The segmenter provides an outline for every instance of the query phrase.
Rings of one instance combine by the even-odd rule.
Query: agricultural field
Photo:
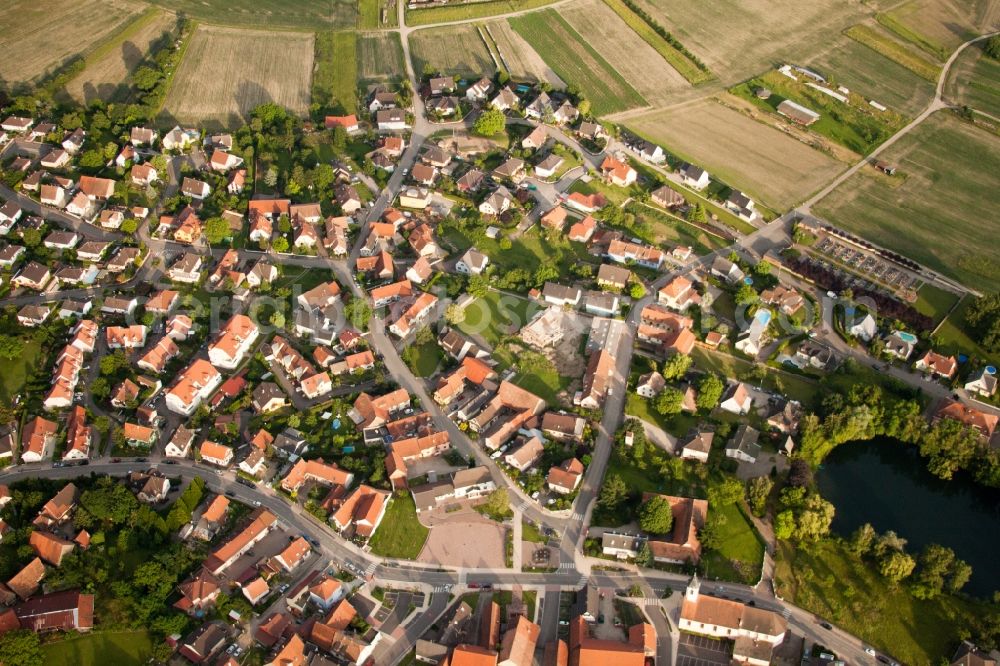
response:
[[[845,31],[846,35],[927,80],[932,82],[936,82],[940,73],[940,66],[932,58],[921,52],[915,47],[899,39],[878,25],[865,23],[853,26]]]
[[[676,246],[691,246],[697,255],[703,255],[727,245],[727,241],[696,226],[680,219],[652,205],[636,203],[627,205],[626,210],[636,215],[636,222],[630,233],[656,245],[665,244],[672,248]]]
[[[841,163],[772,127],[765,125],[709,99],[691,104],[641,115],[627,121],[628,126],[639,134],[663,145],[676,155],[699,165],[731,186],[742,189],[772,209],[784,210],[798,203],[831,179],[843,168]]]
[[[842,85],[905,115],[912,117],[922,111],[933,97],[934,87],[930,82],[866,46],[843,35],[831,44],[826,50],[805,62],[808,67],[817,71],[836,85]]]
[[[502,61],[506,66],[511,77],[515,80],[526,80],[547,82],[557,88],[564,88],[565,84],[559,77],[524,39],[513,30],[505,20],[487,22],[485,27],[494,42]]]
[[[953,64],[949,74],[949,80],[945,89],[945,96],[955,103],[968,106],[996,117],[1000,117],[1000,61],[986,55],[980,42],[966,48]]]
[[[324,107],[337,108],[339,113],[355,113],[357,105],[357,33],[350,31],[346,32],[329,32],[317,33],[315,40],[315,67],[312,84],[312,101]]]
[[[389,27],[397,27],[398,21],[395,0],[358,0],[358,20],[357,27],[362,30],[371,30]],[[384,10],[385,22],[381,22]]]
[[[689,88],[689,83],[678,71],[668,64],[660,54],[634,31],[602,0],[581,0],[563,9],[559,12],[590,45],[608,45],[599,52],[622,77],[651,104],[659,104],[669,100],[672,92]]]
[[[406,76],[403,51],[398,33],[359,33],[357,39],[357,71],[358,79],[362,82],[383,82],[401,79]]]
[[[901,38],[914,44],[940,61],[944,62],[959,45],[986,30],[1000,19],[1000,5],[990,0],[974,0],[962,3],[946,2],[942,0],[911,0],[877,17],[878,22]]]
[[[149,0],[154,4],[182,13],[192,18],[215,24],[264,28],[294,28],[306,30],[356,28],[358,12],[357,0],[325,0],[321,2],[314,0]]]
[[[153,649],[152,637],[145,631],[102,631],[94,633],[77,635],[43,645],[41,649],[46,663],[75,664],[81,666],[99,666],[110,663],[121,664],[137,664],[146,663],[151,660]]]
[[[882,158],[898,165],[897,175],[889,179],[869,169],[861,170],[813,207],[815,212],[832,223],[922,263],[973,288],[992,290],[1000,289],[1000,272],[995,255],[982,241],[1000,235],[1000,220],[995,213],[995,193],[1000,191],[1000,138],[961,121],[949,112],[940,111],[886,151]]]
[[[906,125],[906,118],[894,110],[879,111],[869,105],[868,100],[858,93],[848,94],[846,103],[812,87],[815,83],[803,76],[794,80],[777,71],[773,70],[734,87],[729,91],[768,113],[778,115],[778,105],[786,99],[804,106],[821,115],[819,119],[809,126],[809,130],[826,137],[859,154],[867,154]],[[759,99],[754,92],[761,88],[769,89],[772,94],[766,99]]]
[[[718,0],[714,2],[690,2],[686,0],[635,0],[636,4],[667,30],[702,61],[723,83],[730,85],[765,70],[786,59],[796,61],[814,52],[818,43],[822,44],[871,12],[860,0],[844,2],[825,0],[804,3],[793,0]]]
[[[0,59],[0,89],[33,82],[51,73],[76,56],[86,53],[100,43],[111,38],[144,10],[142,4],[121,0],[39,0],[32,2],[24,0],[8,0],[0,4],[0,42],[4,47],[4,57]]]
[[[599,116],[606,115],[645,104],[645,100],[607,60],[559,14],[552,9],[533,13],[509,19],[510,26],[532,46],[564,81],[579,87],[591,104],[592,114]]]
[[[302,116],[308,111],[314,52],[314,35],[307,33],[260,31],[217,27],[199,26],[193,35],[164,104],[162,115],[166,121],[205,122],[226,126],[234,125],[252,109],[262,103],[274,102]]]
[[[410,44],[415,72],[419,76],[428,66],[441,73],[450,76],[456,74],[466,77],[492,76],[496,68],[485,43],[478,31],[477,27],[471,24],[462,24],[454,26],[415,31],[410,37]]]
[[[556,0],[487,0],[480,2],[451,2],[445,5],[411,10],[407,10],[406,21],[407,26],[416,26],[437,23],[482,18],[540,7],[550,4]]]
[[[168,43],[176,29],[177,17],[173,14],[156,9],[151,9],[129,25],[125,30],[87,56],[85,69],[68,83],[64,91],[75,100],[85,104],[95,99],[112,100],[128,94],[127,86],[123,86],[130,75],[158,44]]]

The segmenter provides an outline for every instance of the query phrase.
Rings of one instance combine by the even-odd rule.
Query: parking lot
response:
[[[716,639],[689,634],[681,633],[680,637],[677,662],[678,666],[727,666],[731,660],[733,645],[731,641]]]
[[[863,274],[867,275],[883,285],[898,289],[913,289],[917,281],[911,274],[891,262],[876,255],[851,246],[830,236],[826,236],[816,245],[816,249],[825,254]],[[872,283],[868,288],[876,286]]]

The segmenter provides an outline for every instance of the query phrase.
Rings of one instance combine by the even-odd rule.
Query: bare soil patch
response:
[[[472,511],[463,510],[445,518],[433,527],[423,549],[418,557],[418,561],[467,568],[505,568],[504,543],[506,528]]]

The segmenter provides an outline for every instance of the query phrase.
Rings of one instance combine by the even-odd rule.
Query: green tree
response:
[[[870,523],[865,523],[853,532],[848,542],[849,549],[860,557],[871,552],[877,538],[877,534],[873,527]]]
[[[534,273],[534,286],[541,288],[546,282],[557,279],[559,276],[559,268],[551,263],[547,263],[539,266]]]
[[[761,260],[754,266],[753,271],[756,275],[761,276],[765,276],[770,275],[772,270],[772,266],[769,262],[765,260]]]
[[[742,483],[738,479],[730,477],[710,487],[708,491],[710,505],[721,506],[728,506],[737,503],[744,495],[744,488]]]
[[[682,407],[684,394],[679,389],[672,387],[665,387],[652,401],[654,408],[659,414],[666,416],[680,413]]]
[[[664,362],[661,373],[665,379],[670,380],[678,379],[682,377],[686,374],[692,363],[691,357],[685,354],[675,353]]]
[[[638,283],[633,283],[630,288],[630,295],[633,300],[638,300],[644,297],[646,293],[646,289],[642,284]]]
[[[699,201],[688,207],[687,215],[687,219],[692,222],[699,223],[705,223],[707,220],[707,215],[704,207]]]
[[[272,248],[277,252],[282,253],[286,252],[289,248],[289,241],[283,236],[279,236],[272,241]]]
[[[985,53],[994,59],[1000,60],[1000,35],[994,35],[987,40],[984,49]]]
[[[161,76],[159,71],[147,66],[142,66],[135,70],[132,76],[134,85],[140,90],[149,92],[159,83]]]
[[[30,249],[37,248],[41,243],[41,233],[38,229],[32,228],[27,228],[22,231],[22,240],[25,246]]]
[[[759,517],[764,515],[768,498],[774,485],[773,481],[767,476],[759,476],[749,480],[747,486],[747,500],[752,512]]]
[[[648,544],[648,540],[644,539],[635,559],[636,563],[640,566],[650,566],[653,562],[653,557]]]
[[[0,635],[0,662],[5,666],[42,666],[45,662],[40,647],[40,640],[38,634],[27,630],[13,630]]]
[[[210,217],[205,223],[203,232],[206,239],[210,244],[219,244],[229,236],[231,232],[228,223],[220,217]]]
[[[508,492],[506,488],[502,487],[496,489],[489,494],[483,505],[483,508],[487,515],[496,518],[501,518],[508,515],[511,512]]]
[[[777,514],[774,523],[774,534],[777,539],[786,540],[790,539],[795,532],[795,517],[791,510],[784,510]]]
[[[879,573],[893,583],[898,583],[910,575],[914,569],[916,564],[913,558],[909,555],[903,552],[894,550],[879,562]]]
[[[275,310],[277,311],[273,312],[269,320],[271,325],[277,328],[284,328],[286,321],[285,315],[280,311]]]
[[[360,330],[367,330],[373,315],[372,307],[367,300],[363,298],[353,298],[345,307],[345,317],[354,327]]]
[[[665,497],[656,494],[640,508],[639,517],[639,524],[643,531],[652,534],[660,535],[669,533],[673,524],[673,515],[670,503]]]
[[[628,488],[621,476],[617,474],[611,474],[606,477],[598,499],[598,504],[605,509],[609,511],[615,511],[628,496]]]
[[[484,275],[472,275],[469,279],[467,287],[467,293],[477,298],[483,298],[488,294],[489,288],[488,278]]]
[[[13,359],[19,357],[23,353],[24,347],[24,342],[20,337],[3,334],[0,334],[0,358],[9,359]]]
[[[465,309],[454,303],[451,303],[446,309],[445,314],[445,318],[448,323],[452,325],[462,324],[465,320]]]
[[[505,129],[506,118],[503,112],[497,109],[491,108],[482,112],[473,125],[473,132],[478,135],[486,137],[492,137],[498,135]]]
[[[714,374],[709,374],[702,378],[698,385],[698,389],[696,399],[697,408],[703,411],[707,411],[713,409],[718,403],[724,390],[725,386],[721,378]]]
[[[759,296],[752,286],[746,283],[742,283],[737,290],[735,296],[735,301],[737,305],[748,305],[757,302]]]

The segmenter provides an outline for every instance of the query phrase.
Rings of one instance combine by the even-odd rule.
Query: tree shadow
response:
[[[229,121],[232,127],[236,127],[240,122],[247,122],[251,111],[260,105],[274,102],[270,92],[261,85],[255,81],[243,80],[237,85],[234,97],[235,106],[238,110],[236,114],[230,114]]]

